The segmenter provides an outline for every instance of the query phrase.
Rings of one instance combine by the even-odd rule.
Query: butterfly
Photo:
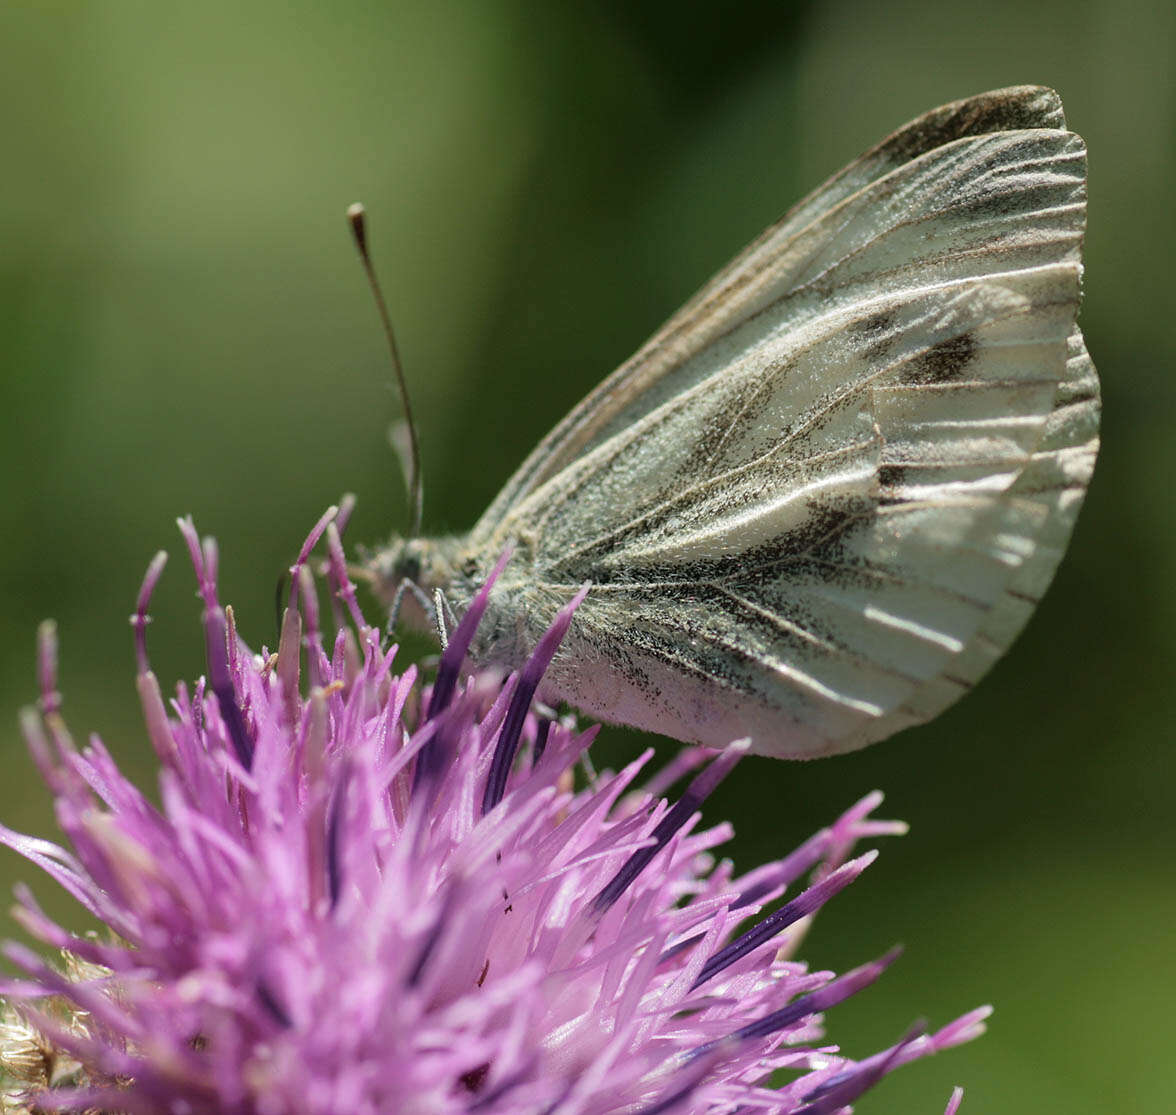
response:
[[[396,539],[372,560],[372,577],[389,600],[406,578],[464,609],[508,545],[514,554],[497,581],[472,649],[478,660],[519,667],[557,611],[583,583],[591,585],[545,681],[544,695],[602,719],[717,748],[745,736],[760,754],[805,758],[849,751],[931,718],[962,696],[1012,643],[1053,577],[1089,483],[1098,449],[1099,384],[1077,325],[1086,198],[1085,144],[1066,128],[1060,98],[1047,88],[1016,86],[945,105],[902,127],[818,188],[744,250],[541,441],[466,537]]]

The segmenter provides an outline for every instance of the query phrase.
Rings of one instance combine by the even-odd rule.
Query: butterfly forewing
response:
[[[752,293],[786,294],[797,284],[795,242],[807,229],[818,244],[836,239],[835,229],[823,233],[811,227],[848,199],[900,167],[967,137],[997,135],[1005,132],[1048,129],[1061,133],[1065,124],[1060,100],[1054,91],[1038,87],[1019,87],[991,92],[935,109],[904,127],[867,152],[812,193],[722,269],[628,361],[607,378],[559,423],[532,453],[500,493],[479,524],[475,537],[495,527],[520,498],[571,462],[585,448],[671,395],[677,367],[738,321],[750,317],[755,310]],[[1050,205],[1037,209],[1043,228]],[[1071,135],[1066,138],[1081,151],[1081,140]]]
[[[497,631],[511,630],[511,615],[539,622],[573,585],[592,582],[564,656],[553,670],[555,693],[594,715],[717,746],[747,734],[762,752],[796,757],[847,750],[929,717],[960,695],[1010,643],[1051,577],[1078,509],[1097,449],[1097,381],[1076,327],[1085,196],[1085,158],[1081,140],[1065,130],[1055,94],[1017,88],[939,109],[892,136],[822,187],[742,254],[546,438],[476,527],[468,551],[485,559],[509,541],[522,542],[520,558],[499,583]]]

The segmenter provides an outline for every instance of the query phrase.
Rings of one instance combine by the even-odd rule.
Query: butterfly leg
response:
[[[430,612],[437,628],[438,637],[443,650],[446,646],[448,641],[448,629],[456,627],[459,621],[448,598],[441,588],[435,588]]]

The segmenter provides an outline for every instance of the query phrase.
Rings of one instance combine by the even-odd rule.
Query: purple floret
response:
[[[64,846],[0,828],[0,839],[47,872],[109,931],[85,936],[57,924],[19,887],[18,921],[62,959],[56,964],[13,942],[4,953],[21,975],[2,984],[9,1005],[0,1056],[14,1106],[178,1115],[284,1115],[713,1113],[838,1112],[894,1067],[979,1035],[987,1010],[974,1011],[932,1035],[916,1029],[890,1049],[855,1062],[824,1039],[822,1013],[879,978],[894,953],[843,975],[810,971],[792,956],[813,914],[873,862],[874,852],[849,859],[857,840],[904,831],[901,825],[870,818],[882,797],[874,793],[788,856],[740,876],[712,851],[732,835],[728,825],[700,829],[700,808],[743,751],[688,749],[651,777],[648,751],[616,773],[574,777],[596,732],[531,710],[580,597],[572,598],[516,676],[467,670],[466,653],[494,581],[484,587],[452,634],[431,687],[393,667],[396,651],[362,615],[337,530],[351,509],[320,519],[295,563],[277,652],[249,650],[217,595],[217,549],[181,522],[202,598],[208,673],[165,705],[146,652],[147,607],[165,558],[152,561],[132,620],[146,733],[160,761],[158,806],[131,784],[98,738],[77,749],[59,712],[54,631],[44,627],[39,649],[40,708],[22,719],[30,750],[54,798]],[[331,605],[324,631],[309,557],[325,536]],[[675,803],[660,794],[691,770],[694,776]]]

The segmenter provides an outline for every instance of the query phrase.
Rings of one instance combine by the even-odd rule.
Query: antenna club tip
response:
[[[366,211],[362,203],[356,202],[348,206],[346,213],[354,238],[361,253],[366,257],[367,253],[366,230]]]

